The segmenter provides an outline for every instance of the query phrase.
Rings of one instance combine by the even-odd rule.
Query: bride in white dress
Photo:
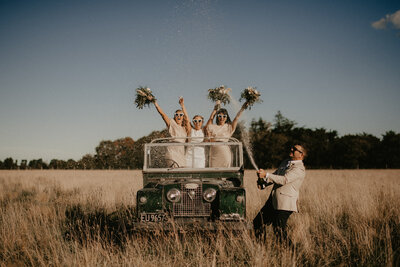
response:
[[[187,136],[192,138],[188,138],[189,143],[202,143],[204,140],[204,131],[202,127],[204,121],[203,117],[199,115],[195,115],[192,120],[193,124],[187,122],[185,126],[186,128]],[[203,146],[197,146],[191,147],[189,146],[186,151],[186,167],[193,168],[205,168],[205,150]],[[185,107],[183,98],[181,96],[179,103],[180,103],[185,117],[189,118]]]

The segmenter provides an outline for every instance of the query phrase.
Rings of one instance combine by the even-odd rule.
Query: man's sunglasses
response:
[[[179,117],[177,116],[181,117],[185,115],[182,113],[175,113],[175,117]]]
[[[297,151],[302,154],[304,153],[300,150],[296,148],[298,147],[294,146],[291,148],[291,150],[294,154],[295,151]]]
[[[218,118],[227,118],[227,115],[223,115],[219,114],[218,116],[217,114]]]
[[[195,119],[193,121],[194,123],[198,123],[202,122],[202,119],[197,119],[199,120]]]

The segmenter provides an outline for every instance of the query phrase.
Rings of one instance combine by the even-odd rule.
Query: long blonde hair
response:
[[[181,126],[186,128],[187,123],[189,123],[188,118],[185,117],[187,116],[183,116],[182,124]],[[178,112],[182,112],[183,114],[183,110],[181,109],[177,109],[174,114],[174,121],[175,119],[175,114]]]

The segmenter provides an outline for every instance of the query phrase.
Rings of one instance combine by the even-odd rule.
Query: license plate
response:
[[[166,215],[162,213],[148,213],[144,214],[141,214],[140,219],[141,222],[162,222],[167,220]]]

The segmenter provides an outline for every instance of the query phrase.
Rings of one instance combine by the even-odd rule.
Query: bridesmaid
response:
[[[185,125],[186,123],[184,119],[184,115],[183,110],[179,109],[175,111],[173,119],[169,118],[163,111],[156,100],[153,102],[159,114],[160,114],[166,125],[169,133],[171,137],[180,137],[172,140],[174,142],[181,143],[185,143],[187,135]],[[183,145],[181,146],[171,146],[167,147],[167,151],[165,157],[167,163],[167,167],[172,168],[180,167],[184,167],[186,163],[185,156],[185,149]],[[150,101],[153,100],[153,96],[146,96]]]
[[[223,108],[219,108],[221,102],[217,101],[217,103],[214,108],[207,123],[205,127],[208,135],[211,139],[212,142],[227,142],[234,132],[237,126],[239,118],[248,105],[247,101],[244,103],[232,122],[227,111],[227,110]],[[210,152],[211,156],[210,161],[210,167],[231,167],[232,157],[230,147],[226,145],[216,145],[211,147]],[[216,115],[215,124],[211,123]]]
[[[186,123],[186,131],[188,137],[196,137],[194,138],[188,138],[189,142],[194,143],[200,143],[204,141],[204,131],[203,124],[204,118],[199,115],[195,115],[192,120],[193,126],[190,122]],[[195,146],[193,147],[188,147],[186,154],[186,167],[197,168],[205,168],[205,151],[203,146]],[[179,101],[185,118],[189,118],[187,111],[184,105],[184,100],[182,96]]]

